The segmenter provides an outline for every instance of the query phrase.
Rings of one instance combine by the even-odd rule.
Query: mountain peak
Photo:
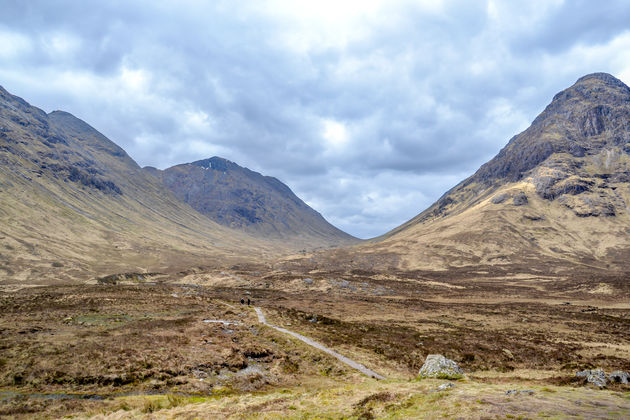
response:
[[[519,268],[530,266],[532,261],[551,258],[555,267],[576,262],[594,267],[626,267],[630,240],[628,236],[630,217],[630,88],[617,78],[605,73],[595,73],[584,76],[555,96],[553,100],[526,130],[512,138],[502,150],[474,174],[450,190],[430,207],[411,220],[380,238],[382,243],[370,249],[370,255],[389,251],[400,256],[401,266],[407,268],[432,269],[442,263],[444,267],[469,265],[473,266],[517,263]]]
[[[576,81],[575,85],[584,84],[588,84],[594,82],[602,82],[607,85],[627,88],[627,86],[620,80],[608,73],[602,72],[596,72],[584,76],[580,78]]]
[[[630,152],[630,88],[618,79],[608,73],[594,73],[582,77],[573,85],[555,95],[552,101],[525,131],[513,137],[495,157],[480,167],[478,171],[448,192],[429,208],[408,223],[412,224],[462,211],[478,203],[503,187],[520,181],[528,185],[543,200],[561,202],[578,216],[583,217],[627,213],[626,204],[617,197],[615,190],[599,180],[630,179],[630,165],[627,156]]]
[[[610,74],[601,72],[586,75],[580,78],[570,87],[560,92],[554,96],[551,106],[553,107],[566,103],[570,106],[573,106],[575,101],[582,101],[587,105],[594,100],[600,104],[617,105],[621,102],[625,102],[630,101],[630,88],[623,82]]]
[[[163,171],[147,168],[149,172],[156,176],[181,200],[219,224],[244,231],[258,237],[292,242],[308,248],[352,243],[356,239],[331,225],[324,218],[295,195],[288,186],[275,178],[263,175],[224,158],[214,157],[174,166]]]
[[[231,168],[240,167],[233,162],[223,158],[216,156],[213,157],[196,161],[191,163],[191,165],[199,166],[205,169],[212,169],[224,172]]]

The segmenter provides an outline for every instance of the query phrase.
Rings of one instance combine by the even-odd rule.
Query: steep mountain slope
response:
[[[503,150],[474,174],[449,191],[430,207],[408,222],[357,250],[354,260],[370,261],[371,266],[379,258],[391,265],[406,269],[443,269],[466,266],[518,266],[525,270],[558,270],[570,267],[629,270],[630,240],[630,88],[609,74],[597,73],[582,77],[571,87],[557,94],[549,106],[539,115],[528,129],[511,139]]]
[[[0,88],[0,282],[40,283],[90,277],[124,271],[158,271],[189,264],[217,263],[217,257],[227,264],[232,257],[261,255],[270,252],[270,248],[249,236],[218,225],[177,199],[153,177],[145,173],[123,150],[87,124],[68,113],[57,111],[48,114]]]
[[[149,167],[144,169],[157,177],[180,199],[218,223],[233,228],[241,229],[249,233],[265,239],[278,239],[302,244],[307,247],[347,244],[354,242],[354,238],[331,225],[317,212],[308,206],[293,193],[290,188],[275,178],[262,175],[220,157],[214,157],[185,164],[177,165],[162,171]]]

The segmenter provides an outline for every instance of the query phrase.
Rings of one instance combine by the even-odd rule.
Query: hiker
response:
[[[244,304],[245,303],[244,299],[241,299],[241,304]]]
[[[248,307],[250,304],[250,300],[248,297],[247,301]]]

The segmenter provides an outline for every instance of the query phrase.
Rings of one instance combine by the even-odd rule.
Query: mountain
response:
[[[165,270],[202,264],[228,264],[241,258],[254,258],[283,252],[277,245],[273,247],[241,232],[217,224],[179,200],[157,180],[141,169],[122,149],[86,123],[66,112],[56,111],[48,114],[0,88],[0,283],[27,283],[38,284],[80,279],[127,271],[140,272]]]
[[[275,178],[262,175],[220,157],[211,158],[174,166],[163,171],[150,167],[144,169],[159,178],[172,192],[175,196],[221,225],[242,230],[250,234],[269,240],[291,241],[308,248],[354,243],[356,239],[331,225],[317,212],[311,208],[295,195],[288,186]]]
[[[501,151],[474,174],[447,192],[432,206],[401,226],[344,256],[342,251],[336,254],[336,258],[352,258],[352,265],[359,267],[388,267],[409,270],[442,270],[462,267],[508,269],[512,272],[583,270],[630,270],[630,112],[630,88],[610,74],[596,73],[582,77],[572,86],[554,96],[553,100],[525,131],[513,137]]]

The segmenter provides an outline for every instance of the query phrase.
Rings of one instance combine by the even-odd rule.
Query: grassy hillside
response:
[[[527,130],[511,139],[495,158],[485,164],[473,175],[446,193],[433,205],[406,223],[350,253],[354,261],[389,258],[388,266],[409,270],[420,269],[442,270],[465,266],[508,266],[518,270],[547,270],[583,269],[629,271],[627,259],[630,247],[630,88],[609,74],[597,73],[580,78],[574,85],[556,95],[550,105],[541,113]],[[343,253],[336,253],[334,258],[343,259]]]
[[[228,265],[241,258],[256,258],[283,252],[282,248],[265,244],[243,233],[226,228],[213,222],[176,198],[155,178],[147,174],[120,148],[86,123],[67,113],[58,111],[48,114],[0,88],[0,281],[4,284],[39,284],[89,278],[119,272],[150,272],[181,269],[196,265]]]

